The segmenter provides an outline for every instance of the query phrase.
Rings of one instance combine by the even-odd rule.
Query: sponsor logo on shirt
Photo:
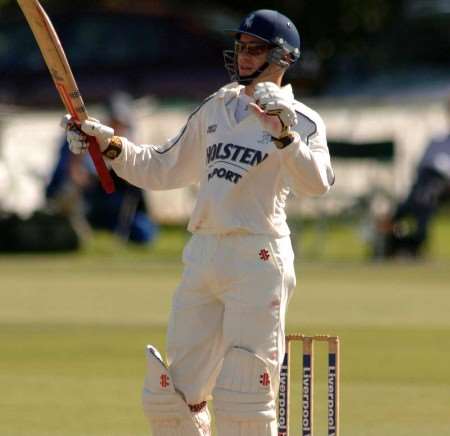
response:
[[[265,153],[259,150],[230,143],[224,144],[220,142],[219,143],[208,146],[206,152],[206,159],[208,167],[213,166],[208,175],[208,180],[210,180],[214,177],[223,178],[226,180],[236,184],[243,175],[236,171],[236,168],[240,169],[241,173],[247,171],[246,166],[255,166],[259,164],[268,157],[268,153]],[[216,166],[219,162],[225,165],[233,167],[233,170],[225,168],[222,166]]]
[[[208,175],[208,181],[212,179],[213,177],[222,178],[235,184],[237,184],[240,179],[242,176],[238,173],[235,172],[231,170],[228,170],[222,167],[218,168],[216,166]]]
[[[254,166],[259,164],[267,158],[268,153],[263,153],[262,151],[230,143],[226,144],[220,143],[211,145],[207,149],[207,165],[216,160],[230,160],[228,161]]]

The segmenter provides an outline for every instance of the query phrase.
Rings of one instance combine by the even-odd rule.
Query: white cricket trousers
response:
[[[231,235],[223,236],[194,234],[183,251],[183,262],[185,266],[181,282],[174,294],[167,336],[167,356],[171,374],[176,389],[183,393],[188,404],[198,404],[210,398],[226,352],[232,347],[242,347],[256,354],[265,361],[270,372],[274,393],[278,392],[280,367],[284,353],[285,318],[288,302],[295,285],[294,256],[289,236],[278,238],[261,235]]]

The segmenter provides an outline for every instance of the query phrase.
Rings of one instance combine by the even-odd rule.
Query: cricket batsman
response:
[[[207,401],[212,399],[219,436],[273,436],[277,434],[276,403],[280,369],[284,352],[285,317],[288,303],[295,285],[294,259],[285,212],[286,200],[290,192],[315,196],[326,193],[334,182],[324,123],[316,112],[295,99],[290,85],[281,86],[285,71],[300,58],[300,36],[292,21],[275,10],[257,10],[246,16],[234,33],[234,51],[224,53],[226,66],[233,81],[205,99],[190,115],[181,131],[172,139],[161,145],[138,145],[123,137],[115,136],[113,129],[91,118],[77,127],[71,122],[66,123],[68,141],[73,154],[84,153],[88,148],[87,136],[95,136],[103,154],[120,177],[143,189],[164,190],[199,184],[198,198],[187,228],[193,235],[183,251],[184,272],[180,283],[174,294],[167,336],[167,365],[153,346],[147,348],[148,372],[145,379],[142,397],[143,409],[150,422],[154,436],[204,436],[212,434]]]

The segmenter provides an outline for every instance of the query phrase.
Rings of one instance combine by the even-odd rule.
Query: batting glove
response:
[[[294,107],[294,100],[288,99],[279,86],[271,82],[263,82],[256,85],[254,95],[255,102],[263,109],[266,114],[278,116],[283,126],[283,130],[288,130],[297,124],[297,116]]]
[[[260,121],[264,129],[270,133],[277,147],[283,148],[290,143],[292,139],[287,140],[286,138],[291,138],[291,128],[297,124],[297,116],[294,107],[294,101],[287,98],[279,86],[271,82],[264,82],[256,84],[254,95],[255,104],[249,105]]]
[[[111,128],[102,124],[97,120],[93,118],[83,121],[80,126],[75,123],[70,115],[67,115],[62,119],[61,126],[66,129],[66,135],[70,151],[75,154],[83,154],[88,150],[89,146],[88,136],[92,136],[96,138],[100,149],[102,153],[108,148],[110,142],[114,135],[114,129]]]

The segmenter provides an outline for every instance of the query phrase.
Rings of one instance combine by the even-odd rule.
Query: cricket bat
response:
[[[18,3],[33,33],[52,78],[65,107],[77,124],[80,123],[88,118],[88,114],[64,51],[57,34],[48,16],[40,4],[38,0],[17,0]],[[114,183],[103,159],[98,143],[94,137],[88,136],[89,144],[89,152],[94,164],[103,188],[107,193],[111,193],[115,191]]]

